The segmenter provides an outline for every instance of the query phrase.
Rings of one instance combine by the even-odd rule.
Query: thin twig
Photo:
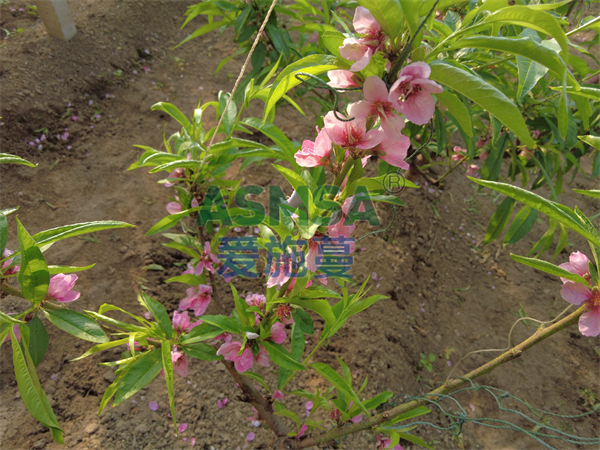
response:
[[[570,315],[552,325],[547,328],[540,327],[533,335],[515,347],[460,378],[452,379],[447,379],[443,385],[422,397],[428,397],[411,401],[372,417],[359,423],[327,432],[314,437],[299,441],[288,439],[276,441],[275,449],[290,449],[297,450],[314,446],[335,440],[347,435],[371,429],[378,426],[418,407],[437,400],[439,395],[444,395],[460,387],[474,379],[486,374],[506,363],[521,356],[523,352],[558,332],[576,323],[581,315],[588,310],[588,306],[582,306]]]

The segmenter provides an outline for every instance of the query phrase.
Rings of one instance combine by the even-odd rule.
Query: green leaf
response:
[[[578,136],[578,140],[579,139],[594,148],[598,150],[600,150],[600,137],[591,135],[586,135],[584,136]]]
[[[164,332],[168,339],[171,339],[173,331],[171,321],[167,312],[163,305],[143,292],[140,294],[138,294],[138,302],[147,309],[158,323],[160,328]]]
[[[538,257],[542,253],[549,249],[552,244],[554,240],[555,233],[558,226],[558,222],[552,218],[550,221],[549,228],[528,253],[527,257],[528,256],[537,252],[536,257]]]
[[[95,263],[90,265],[81,267],[74,266],[70,266],[52,265],[48,266],[48,270],[50,275],[62,273],[64,274],[78,272],[88,270],[94,267],[96,265]]]
[[[331,326],[335,321],[336,319],[331,307],[331,306],[327,300],[297,298],[295,299],[293,298],[288,301],[293,305],[300,306],[306,309],[313,311],[321,316],[325,321],[325,322]]]
[[[600,101],[600,89],[582,86],[580,90],[577,90],[573,88],[569,87],[566,88],[568,94],[573,95],[580,96],[585,98],[589,98],[596,101]],[[556,90],[561,90],[564,88],[561,86],[559,87],[551,87],[551,89]]]
[[[253,372],[247,371],[239,374],[242,375],[252,379],[260,384],[270,393],[271,393],[271,391],[263,377],[258,374],[257,374]]]
[[[558,42],[562,50],[562,56],[566,63],[569,55],[568,40],[558,20],[552,15],[546,11],[533,9],[527,6],[509,6],[493,13],[487,16],[481,23],[492,23],[511,24],[533,29],[551,36]]]
[[[580,275],[571,273],[564,269],[548,262],[534,258],[530,258],[517,255],[511,253],[510,255],[513,260],[541,271],[563,278],[589,286],[588,282],[582,277]]]
[[[195,343],[183,345],[178,347],[186,354],[194,358],[207,361],[218,361],[223,359],[223,357],[216,354],[217,350],[213,347],[207,344],[200,342]]]
[[[144,354],[141,358],[134,362],[125,375],[116,393],[113,405],[114,407],[133,395],[153,380],[163,368],[161,350],[154,350]]]
[[[45,298],[49,284],[49,274],[47,265],[40,249],[32,237],[25,229],[17,217],[18,240],[21,257],[20,268],[18,278],[23,296],[33,303],[41,303]]]
[[[218,327],[223,331],[235,334],[240,334],[241,331],[236,320],[230,317],[222,315],[217,315],[215,316],[202,316],[203,324],[205,323],[213,325]]]
[[[6,247],[8,236],[8,224],[7,220],[6,215],[1,212],[0,213],[0,254],[1,256],[3,252]]]
[[[28,322],[27,325],[30,331],[29,350],[34,366],[36,366],[41,362],[47,351],[49,342],[49,337],[46,328],[40,319],[35,314],[33,319]]]
[[[403,8],[398,0],[358,0],[358,4],[368,9],[381,27],[382,31],[393,40],[398,37],[403,27],[405,17],[403,13]],[[411,33],[416,30],[411,29]],[[412,10],[416,9],[413,6]]]
[[[370,399],[365,401],[364,404],[365,408],[369,409],[370,410],[375,409],[380,405],[386,402],[389,398],[393,397],[393,393],[389,391],[385,391],[380,394]]]
[[[295,322],[302,331],[302,332],[310,335],[314,334],[314,326],[313,321],[310,315],[301,309],[297,308],[292,313]]]
[[[230,97],[229,93],[220,92],[219,99],[220,108],[222,112],[222,126],[225,132],[227,137],[231,136],[236,123],[237,115],[237,108],[234,100],[229,102],[229,105],[226,110],[227,102]]]
[[[30,162],[18,156],[6,153],[0,153],[0,164],[6,164],[11,163],[25,165],[31,167],[37,167],[37,165]]]
[[[179,221],[182,218],[190,215],[191,213],[200,209],[200,207],[195,207],[173,214],[166,216],[154,225],[146,232],[145,236],[150,236],[157,233],[162,232],[171,228],[175,226]]]
[[[287,66],[277,77],[273,83],[263,113],[263,118],[267,118],[271,110],[281,98],[284,94],[302,82],[296,78],[295,73],[302,72],[317,76],[330,70],[348,68],[342,61],[334,56],[317,54],[305,57]]]
[[[536,62],[550,69],[554,77],[562,83],[563,79],[566,73],[570,84],[578,90],[579,84],[573,76],[567,73],[567,68],[565,63],[558,53],[551,49],[537,42],[531,36],[516,38],[489,36],[478,35],[480,36],[469,37],[461,39],[450,47],[450,49],[469,48],[478,48],[509,53],[527,58]]]
[[[15,375],[21,396],[26,407],[35,418],[45,426],[53,430],[53,436],[57,442],[62,443],[61,429],[49,403],[46,395],[42,389],[26,345],[22,348],[17,339],[11,327],[10,331],[13,354],[13,363],[15,371]]]
[[[223,20],[221,21],[217,21],[208,23],[201,27],[195,30],[192,34],[188,36],[173,48],[173,49],[178,47],[187,42],[197,37],[201,36],[231,23],[231,20]]]
[[[300,428],[301,424],[301,422],[297,414],[289,410],[285,409],[283,409],[283,410],[275,412],[274,414],[284,416],[294,420],[298,428]]]
[[[361,410],[368,416],[370,416],[368,410],[344,379],[332,368],[328,365],[324,363],[314,363],[309,366],[319,373],[319,374],[346,396],[353,400],[354,405],[358,405]]]
[[[320,36],[326,48],[336,57],[341,58],[340,51],[339,49],[343,44],[345,37],[343,34],[337,31],[326,31]]]
[[[587,190],[573,189],[573,191],[583,195],[595,198],[600,198],[600,190]]]
[[[203,323],[197,326],[196,326],[187,334],[182,337],[181,344],[183,345],[187,345],[209,339],[213,338],[221,334],[223,334],[223,330],[219,327],[207,323]]]
[[[94,320],[83,314],[66,309],[49,309],[43,311],[47,319],[56,326],[62,330],[80,339],[86,340],[91,342],[104,343],[109,342],[108,338],[100,326]]]
[[[558,221],[590,241],[595,245],[600,248],[600,239],[593,233],[587,230],[571,209],[564,206],[557,204],[527,190],[504,183],[480,180],[470,177],[469,178],[474,182],[502,193],[524,203]]]
[[[296,162],[294,156],[296,148],[283,132],[278,127],[271,123],[262,123],[260,119],[252,117],[241,120],[241,123],[256,129],[273,141],[281,150],[284,154],[287,161],[291,164],[295,171],[300,172],[300,167]]]
[[[17,324],[22,323],[24,324],[25,322],[16,318],[16,317],[4,313],[0,311],[0,323]]]
[[[170,103],[163,102],[159,102],[151,106],[151,111],[162,111],[174,118],[177,122],[181,124],[188,134],[188,135],[192,135],[192,128],[191,124],[185,115],[174,105]]]
[[[269,341],[261,341],[274,363],[279,366],[286,369],[295,370],[307,370],[304,366],[293,359],[289,353],[282,345]]]
[[[167,387],[169,400],[169,404],[172,418],[175,429],[177,430],[177,426],[175,406],[174,399],[174,375],[172,359],[171,354],[171,343],[166,340],[161,340],[161,347],[162,365],[164,370],[165,380]]]
[[[458,97],[450,92],[445,91],[435,95],[439,102],[448,109],[460,124],[466,134],[470,137],[473,135],[473,130],[471,118],[468,109]]]
[[[505,244],[514,244],[527,234],[531,229],[535,223],[538,213],[538,211],[528,206],[524,206],[517,214],[507,232],[503,242]]]
[[[32,237],[37,243],[39,245],[46,245],[64,239],[98,231],[110,229],[132,227],[136,227],[125,222],[113,221],[96,221],[92,222],[81,223],[50,229],[36,234]]]
[[[248,304],[243,300],[239,296],[237,290],[233,284],[234,283],[230,283],[231,288],[237,313],[241,323],[243,329],[244,328],[250,326],[250,318],[252,315],[252,323],[254,323],[254,319],[253,314],[247,314],[246,309],[248,308]]]
[[[524,97],[524,96],[528,94],[542,77],[548,72],[548,68],[528,58],[518,55],[516,57],[518,72],[518,85],[516,97],[520,105]]]
[[[566,246],[568,243],[568,229],[562,224],[560,224],[560,230],[559,239],[553,256],[552,259],[555,259]]]
[[[121,339],[100,344],[94,346],[80,356],[71,360],[72,361],[76,361],[84,358],[98,352],[121,345],[125,345],[129,341],[128,337],[123,339]]]
[[[426,448],[430,450],[434,450],[434,448],[429,445],[422,439],[414,435],[408,433],[398,432],[399,437],[403,439],[418,445],[419,446]]]
[[[506,226],[509,220],[513,210],[515,200],[510,197],[506,197],[497,207],[488,224],[484,240],[483,245],[487,245],[495,240]]]
[[[463,95],[477,104],[494,116],[508,128],[512,130],[519,139],[526,145],[531,148],[536,148],[535,142],[530,136],[524,120],[517,106],[500,91],[496,88],[480,78],[443,61],[439,60],[430,63],[431,71],[430,79],[438,82],[450,88]]]

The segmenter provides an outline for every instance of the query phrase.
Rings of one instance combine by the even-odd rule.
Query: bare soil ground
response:
[[[228,37],[213,33],[172,50],[185,34],[179,30],[188,1],[79,0],[69,2],[79,33],[67,44],[47,37],[43,23],[25,10],[26,3],[0,3],[3,44],[0,49],[2,90],[1,149],[38,163],[37,168],[3,166],[0,208],[19,206],[18,217],[31,233],[70,223],[108,219],[130,222],[137,228],[96,233],[93,240],[73,239],[57,244],[46,253],[51,264],[96,265],[94,269],[81,274],[76,288],[83,294],[72,306],[77,310],[95,310],[104,302],[142,313],[135,296],[142,284],[172,312],[184,294],[181,286],[167,285],[163,281],[181,270],[173,264],[183,260],[181,255],[160,245],[164,238],[143,236],[164,214],[169,190],[155,183],[161,178],[141,171],[125,171],[141,152],[133,144],[161,147],[163,130],[169,134],[178,128],[163,114],[149,110],[156,101],[170,101],[189,114],[199,101],[215,100],[219,90],[230,90],[242,62],[234,60],[215,78],[217,62],[236,51]],[[548,225],[542,217],[531,235],[514,247],[480,246],[487,222],[497,203],[489,192],[478,190],[457,170],[439,190],[426,187],[401,194],[408,207],[400,209],[389,230],[360,240],[353,270],[357,282],[371,274],[372,292],[389,296],[355,318],[317,356],[337,368],[336,355],[349,364],[358,385],[369,375],[365,396],[385,391],[414,396],[443,381],[461,357],[474,350],[505,347],[510,326],[523,313],[540,320],[551,320],[567,306],[559,294],[561,281],[514,263],[508,253],[526,254]],[[76,342],[50,325],[50,347],[37,372],[65,431],[66,449],[169,449],[190,447],[193,436],[199,449],[270,449],[271,431],[250,425],[251,406],[236,400],[237,388],[221,365],[193,360],[188,378],[176,380],[178,420],[189,425],[183,440],[177,440],[168,413],[167,391],[160,377],[131,399],[97,417],[99,401],[115,373],[97,363],[115,359],[120,349],[70,363],[89,347],[85,342]],[[598,394],[600,350],[598,339],[583,338],[574,326],[480,380],[525,400],[531,405],[558,414],[576,415],[591,409],[585,402],[584,389]],[[21,400],[15,380],[10,349],[4,345],[0,361],[0,445],[2,449],[58,448],[47,429],[30,416]],[[461,431],[465,449],[543,448],[523,433],[480,427],[466,421]],[[500,411],[494,399],[482,390],[458,396],[469,416],[508,419],[529,431],[533,425]],[[315,138],[311,116],[304,119],[294,110],[283,108],[277,123],[289,136],[298,140]],[[588,417],[561,421],[551,416],[538,417],[567,432],[587,437],[599,436],[598,413]],[[579,175],[560,198],[567,206],[577,205],[592,217],[600,212],[600,203],[571,193],[571,188],[597,188],[597,183]],[[282,181],[267,163],[241,172],[243,184],[265,185]],[[423,426],[415,432],[438,449],[460,448],[450,433]],[[341,441],[338,448],[353,449],[375,448],[374,437],[366,434]],[[289,387],[311,390],[326,386],[316,373],[307,372]],[[461,363],[454,375],[465,373],[500,353],[474,354]],[[572,234],[569,246],[556,259],[565,262],[572,250],[588,251],[583,242]],[[531,335],[537,327],[520,323],[511,335],[513,344]],[[242,291],[260,292],[265,278],[252,281],[236,280],[235,285]],[[23,302],[10,296],[1,303],[4,312],[21,310]],[[432,373],[419,366],[420,353],[436,355]],[[425,419],[443,428],[449,424],[443,414],[435,413]],[[392,221],[392,209],[382,207],[378,212],[383,227]],[[146,272],[141,268],[153,263],[165,266],[166,272]],[[49,137],[40,151],[36,142],[44,129]],[[374,230],[364,224],[357,227],[356,238]],[[261,370],[269,384],[276,385],[275,374]],[[302,412],[302,403],[286,399],[290,407]],[[231,399],[224,409],[217,408],[217,399]],[[159,411],[149,411],[148,401],[158,401]],[[13,226],[8,248],[17,246]],[[556,448],[576,448],[571,443],[557,442]],[[250,430],[256,433],[255,441],[245,441]],[[582,163],[589,175],[590,160]],[[403,441],[404,449],[417,447]]]

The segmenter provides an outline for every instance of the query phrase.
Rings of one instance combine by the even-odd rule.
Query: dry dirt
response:
[[[160,177],[126,169],[140,155],[135,143],[161,148],[163,129],[169,134],[177,129],[167,116],[149,110],[156,101],[170,101],[189,114],[199,101],[214,101],[219,90],[230,90],[241,63],[235,59],[215,78],[217,62],[236,51],[228,37],[213,33],[171,50],[188,33],[179,30],[188,1],[77,0],[69,2],[79,32],[67,43],[48,38],[42,22],[19,8],[27,4],[1,2],[0,27],[12,33],[1,43],[2,116],[1,133],[2,152],[15,153],[38,164],[37,168],[3,166],[1,208],[20,206],[18,217],[31,233],[70,223],[107,219],[131,222],[137,228],[100,232],[92,240],[72,239],[56,244],[46,255],[51,264],[96,265],[94,269],[81,274],[76,288],[83,293],[73,308],[95,310],[104,302],[142,313],[135,296],[142,284],[172,312],[184,294],[182,286],[166,285],[163,280],[179,272],[180,255],[161,246],[162,237],[144,237],[144,233],[164,215],[169,190],[155,183]],[[509,329],[521,311],[540,320],[551,320],[567,306],[559,296],[560,280],[513,263],[508,253],[525,254],[546,229],[546,218],[539,220],[531,235],[514,247],[503,249],[497,244],[480,248],[485,226],[496,205],[490,192],[479,191],[457,170],[439,190],[426,187],[401,193],[408,207],[399,209],[390,230],[360,240],[353,270],[357,281],[372,273],[371,292],[389,296],[355,318],[318,355],[318,359],[337,367],[336,355],[349,364],[358,385],[369,374],[368,396],[387,390],[413,396],[444,380],[458,360],[472,350],[505,347]],[[69,362],[89,347],[87,342],[76,342],[49,325],[50,347],[37,371],[65,433],[66,449],[159,449],[189,448],[193,436],[199,449],[270,448],[271,431],[250,425],[251,407],[237,400],[238,390],[221,365],[193,360],[188,378],[176,380],[178,420],[189,424],[183,440],[176,440],[169,416],[166,389],[160,377],[129,400],[96,416],[101,396],[114,375],[112,370],[97,363],[115,359],[120,351],[111,351],[76,362]],[[583,338],[574,327],[551,338],[478,382],[505,390],[536,407],[559,414],[581,414],[589,409],[580,395],[587,388],[598,394],[599,339]],[[0,445],[2,449],[58,448],[47,430],[30,416],[20,398],[13,372],[11,352],[5,344],[1,356]],[[522,433],[480,427],[467,422],[461,431],[465,449],[543,448]],[[458,396],[470,417],[509,418],[483,390]],[[303,119],[292,108],[283,108],[277,124],[291,137],[300,140],[315,137],[311,117]],[[588,417],[563,421],[547,416],[543,418],[566,432],[587,437],[598,436],[599,413]],[[592,217],[600,212],[600,204],[573,194],[570,188],[590,188],[597,184],[579,175],[560,198],[567,206],[577,205]],[[243,184],[265,185],[282,181],[267,163],[241,172]],[[415,432],[438,449],[459,448],[450,433],[424,426]],[[340,441],[339,449],[375,449],[374,437],[366,434]],[[326,385],[316,373],[308,371],[290,386],[312,390]],[[463,361],[455,374],[468,372],[499,352],[475,354]],[[571,235],[568,246],[556,261],[565,262],[570,251],[586,250],[580,238]],[[513,344],[534,333],[536,326],[520,324],[513,330]],[[234,282],[241,291],[260,291],[262,279]],[[434,353],[433,374],[418,366],[421,353]],[[19,311],[24,302],[10,296],[1,304],[4,312]],[[424,418],[439,426],[449,426],[443,415],[436,413]],[[392,221],[391,208],[378,210],[383,227]],[[35,142],[44,127],[50,137],[39,151]],[[167,272],[146,272],[141,268],[152,263],[163,265]],[[287,406],[302,413],[302,402],[286,398]],[[513,415],[510,420],[530,431],[533,426]],[[355,233],[357,238],[374,230],[361,224]],[[272,372],[259,370],[272,386],[277,381]],[[149,411],[148,401],[158,401],[159,411]],[[217,407],[218,398],[231,400],[222,410]],[[17,247],[13,226],[8,248]],[[557,442],[556,448],[576,448],[572,444]],[[245,441],[250,431],[257,433],[254,442]],[[582,163],[589,174],[590,160]],[[404,441],[404,449],[417,447]]]

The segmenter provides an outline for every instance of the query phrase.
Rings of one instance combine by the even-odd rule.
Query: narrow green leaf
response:
[[[125,345],[129,340],[128,338],[123,338],[125,339],[121,339],[104,343],[98,344],[94,346],[80,356],[71,360],[72,361],[76,361],[84,358],[98,352],[121,345]]]
[[[6,314],[0,311],[0,323],[17,324],[21,323],[25,323],[24,321],[20,320],[15,317],[11,315]]]
[[[163,367],[161,352],[160,350],[154,350],[146,353],[131,366],[125,375],[116,393],[113,405],[114,407],[133,395],[153,380],[158,374]]]
[[[230,317],[222,315],[217,315],[215,316],[202,316],[203,324],[205,323],[213,325],[218,327],[223,331],[235,334],[240,334],[241,331],[236,320]]]
[[[25,165],[31,167],[36,167],[37,165],[30,162],[18,156],[6,153],[0,153],[0,164],[6,164],[11,163]]]
[[[568,40],[558,20],[551,14],[545,11],[533,9],[527,6],[522,6],[517,5],[504,8],[489,15],[481,23],[490,23],[511,24],[533,29],[551,36],[558,42],[562,50],[562,56],[566,63],[569,55]]]
[[[145,234],[145,236],[150,236],[157,233],[162,232],[176,226],[179,220],[190,215],[191,213],[200,209],[200,207],[195,207],[173,214],[168,215],[162,219],[150,228]]]
[[[48,268],[41,251],[35,241],[22,225],[17,217],[18,240],[21,257],[20,268],[18,278],[23,296],[28,300],[34,303],[41,303],[45,298],[49,284],[49,275]]]
[[[241,121],[242,124],[249,126],[261,132],[275,143],[281,150],[285,156],[285,158],[291,165],[295,171],[300,172],[300,167],[296,162],[294,156],[296,148],[283,132],[278,127],[271,123],[262,123],[260,119],[251,117],[252,118],[246,118]]]
[[[110,341],[100,326],[94,320],[83,314],[66,309],[50,309],[43,310],[44,314],[49,321],[62,330],[80,339],[100,343],[105,343]]]
[[[46,353],[49,343],[49,337],[46,328],[40,319],[35,314],[33,319],[28,322],[27,325],[30,331],[29,350],[34,366],[39,365]]]
[[[286,369],[295,370],[307,370],[304,366],[293,359],[287,350],[282,346],[273,342],[269,341],[261,341],[271,358],[275,364]]]
[[[195,343],[187,344],[178,347],[186,354],[194,358],[207,361],[218,361],[223,359],[223,357],[216,354],[217,350],[213,347],[207,344],[200,342]]]
[[[515,200],[510,197],[506,197],[497,207],[490,220],[487,227],[483,245],[486,245],[494,241],[500,234],[507,224],[513,211]]]
[[[45,426],[51,429],[56,429],[62,432],[55,416],[51,408],[46,395],[42,389],[33,364],[29,364],[27,346],[22,350],[21,346],[17,340],[12,327],[10,331],[13,354],[13,362],[15,371],[15,375],[21,396],[26,407],[35,418]]]
[[[595,245],[600,248],[600,239],[593,233],[587,230],[576,217],[573,211],[566,207],[548,200],[538,195],[524,189],[504,183],[480,180],[470,177],[469,178],[474,182],[502,193],[526,204],[550,217],[558,220],[558,221],[590,241]]]
[[[141,294],[138,294],[138,302],[147,309],[158,323],[160,328],[164,332],[168,339],[171,339],[173,331],[171,321],[167,312],[163,305],[146,294],[147,293],[142,292]]]
[[[471,118],[468,110],[464,103],[455,95],[447,91],[435,94],[435,95],[439,102],[447,108],[460,124],[466,134],[470,137],[473,135],[473,130]]]
[[[310,335],[314,334],[314,326],[312,318],[310,315],[301,309],[297,308],[292,313],[295,322],[302,331],[302,332]]]
[[[511,253],[510,255],[513,260],[541,271],[578,283],[581,283],[587,286],[590,284],[582,277],[580,275],[571,273],[564,269],[546,261],[533,258],[529,258],[517,255]]]
[[[46,245],[64,239],[103,230],[130,227],[136,227],[125,222],[113,221],[95,221],[64,226],[51,229],[36,234],[32,237],[37,243],[39,245]]]
[[[165,376],[165,380],[167,387],[171,414],[176,434],[178,433],[174,398],[174,373],[171,355],[171,346],[170,342],[166,340],[161,340],[161,348],[162,364]]]
[[[380,405],[386,402],[389,398],[393,397],[393,393],[389,391],[385,391],[380,394],[370,399],[365,401],[364,404],[365,408],[369,409],[370,410],[375,409]]]
[[[48,270],[50,275],[58,274],[63,272],[64,274],[78,272],[88,270],[94,267],[96,265],[95,263],[87,266],[78,267],[76,266],[70,266],[52,265],[48,266]]]
[[[585,143],[598,150],[600,150],[600,137],[591,135],[586,135],[584,136],[578,136],[578,140],[579,139]]]
[[[344,69],[348,67],[343,61],[334,56],[326,55],[309,55],[287,66],[278,76],[272,85],[269,96],[264,109],[263,118],[267,118],[271,110],[281,98],[286,93],[301,82],[294,74],[301,72],[308,73],[312,75],[318,75],[334,69]]]
[[[363,412],[368,416],[370,416],[367,409],[344,379],[332,368],[328,365],[324,363],[314,363],[309,365],[320,374],[324,378],[346,396],[353,400],[354,405],[358,405]]]
[[[202,322],[204,323],[194,327],[189,333],[182,336],[181,344],[186,346],[193,343],[213,338],[221,334],[223,334],[223,330],[221,328],[211,324]]]
[[[517,242],[529,232],[535,223],[536,218],[537,220],[538,211],[528,206],[524,206],[516,215],[512,223],[507,232],[503,242],[505,244],[513,244]]]
[[[170,103],[163,102],[159,102],[151,106],[151,111],[162,111],[174,118],[177,122],[181,124],[188,134],[191,135],[192,128],[191,124],[185,115],[174,105]]]
[[[559,224],[560,226],[560,230],[559,239],[553,255],[552,259],[555,259],[561,252],[566,246],[568,243],[568,229],[563,224]]]
[[[600,190],[587,190],[573,189],[573,191],[583,195],[595,198],[600,198]]]
[[[270,393],[272,392],[263,377],[258,374],[257,374],[253,372],[247,371],[239,374],[242,375],[252,379],[260,384]]]
[[[495,117],[514,133],[524,144],[531,148],[535,148],[536,144],[529,134],[526,124],[517,106],[499,90],[482,79],[441,60],[437,60],[430,63],[431,71],[430,79],[434,80],[463,95],[481,107]]]
[[[3,252],[6,247],[8,236],[8,224],[6,216],[4,213],[0,212],[0,254],[1,256]]]

